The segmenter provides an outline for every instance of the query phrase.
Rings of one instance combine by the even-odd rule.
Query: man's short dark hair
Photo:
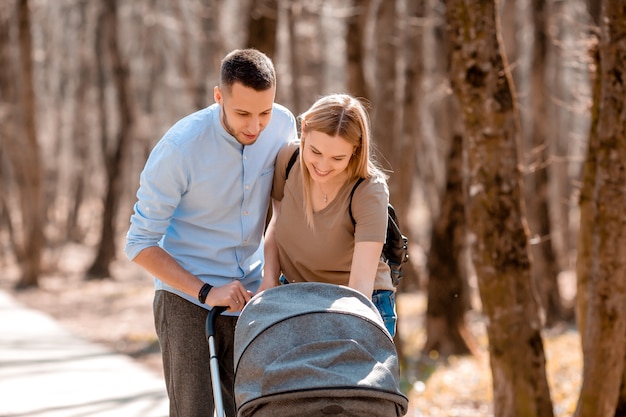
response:
[[[252,48],[247,49],[238,49],[231,52],[224,57],[221,64],[220,81],[220,87],[228,89],[235,83],[238,82],[257,91],[265,91],[275,86],[276,82],[276,78],[274,66],[270,58],[261,52]]]

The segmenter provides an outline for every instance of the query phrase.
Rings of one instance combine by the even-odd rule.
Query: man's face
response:
[[[257,91],[251,88],[243,86],[241,83],[234,83],[230,89],[221,89],[215,86],[214,93],[215,100],[220,106],[220,119],[222,124],[226,131],[236,138],[236,140],[244,146],[253,144],[257,139],[262,130],[266,127],[270,120],[275,94],[275,88],[271,88],[263,91]]]

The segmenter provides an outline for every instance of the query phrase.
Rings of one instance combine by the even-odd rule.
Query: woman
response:
[[[380,256],[386,235],[388,194],[385,174],[375,164],[370,153],[370,132],[368,115],[362,104],[356,98],[343,94],[331,94],[320,99],[301,116],[301,138],[299,143],[290,143],[281,149],[277,158],[272,195],[273,213],[266,235],[264,276],[259,292],[283,282],[322,282],[348,286],[372,298],[392,337],[395,333],[396,320],[394,287],[391,282],[389,268]],[[287,174],[288,161],[299,148],[299,156]],[[351,199],[351,191],[360,178],[365,179],[355,188]],[[350,208],[355,222],[350,218]]]

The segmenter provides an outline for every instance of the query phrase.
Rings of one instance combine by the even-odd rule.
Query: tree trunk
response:
[[[527,175],[526,200],[528,204],[528,215],[530,232],[532,237],[531,254],[533,260],[532,269],[533,279],[537,286],[545,316],[545,323],[550,326],[561,320],[568,318],[563,306],[558,281],[560,270],[551,235],[552,229],[550,219],[548,199],[549,173],[547,165],[549,158],[549,147],[545,130],[546,124],[546,104],[549,100],[546,95],[545,62],[547,51],[547,45],[545,11],[545,0],[533,0],[531,9],[533,15],[534,35],[529,104],[530,108],[531,120],[524,124],[527,134],[527,142],[530,146],[531,158]]]
[[[105,154],[105,162],[107,177],[106,191],[101,229],[101,236],[95,260],[88,270],[86,279],[101,279],[111,277],[109,267],[115,256],[115,227],[118,202],[121,195],[122,164],[129,145],[134,118],[132,103],[132,91],[129,78],[129,69],[121,54],[118,38],[119,34],[117,18],[117,0],[106,0],[104,9],[101,17],[104,31],[103,39],[106,43],[105,54],[111,58],[111,67],[116,94],[116,106],[120,123],[114,143],[110,147],[110,151]],[[106,141],[106,136],[102,138]]]
[[[399,101],[397,91],[396,61],[398,56],[396,36],[396,20],[395,1],[380,1],[377,6],[375,28],[375,68],[374,73],[377,84],[374,92],[373,90],[372,127],[373,141],[377,150],[376,157],[384,169],[392,170],[388,181],[389,185],[390,199],[392,203],[401,198],[399,187],[399,182],[393,180],[398,175],[393,172],[399,165],[395,153],[399,135]]]
[[[588,131],[588,114],[586,109],[591,96],[585,62],[586,54],[584,46],[587,42],[585,30],[590,27],[587,21],[582,21],[588,16],[582,16],[582,0],[566,1],[551,0],[544,3],[544,16],[550,37],[547,49],[545,71],[546,83],[544,87],[547,98],[545,116],[549,123],[543,124],[549,139],[545,144],[549,146],[550,162],[547,168],[549,172],[550,188],[549,199],[552,228],[551,237],[553,245],[561,266],[570,268],[572,264],[572,254],[576,252],[577,229],[572,228],[572,215],[577,209],[573,196],[577,196],[582,167],[582,156],[586,145],[585,136]]]
[[[398,121],[400,128],[400,133],[396,138],[389,134],[382,141],[394,143],[390,153],[383,156],[392,162],[392,170],[402,175],[392,175],[391,181],[395,190],[390,197],[398,215],[400,224],[404,229],[410,242],[416,242],[418,238],[406,226],[410,224],[410,217],[415,213],[411,209],[412,197],[417,169],[417,151],[422,141],[422,134],[420,117],[422,112],[423,80],[424,67],[422,62],[423,58],[424,33],[423,26],[420,22],[425,18],[426,9],[425,0],[406,1],[406,10],[398,17],[402,43],[400,51],[404,57],[402,71],[403,79],[399,80],[405,87],[402,94],[398,99],[402,104],[401,116]],[[409,261],[403,268],[403,284],[398,289],[419,288],[419,273],[414,263]],[[378,102],[385,102],[382,95]],[[379,135],[383,129],[378,127]],[[388,35],[393,36],[393,32]]]
[[[85,231],[79,221],[80,209],[84,201],[88,184],[89,150],[93,136],[91,132],[92,126],[89,119],[84,114],[84,109],[89,107],[88,95],[91,86],[94,81],[92,61],[94,57],[89,54],[92,50],[87,40],[88,34],[93,28],[87,26],[88,18],[93,9],[85,2],[78,5],[80,12],[80,23],[77,28],[78,61],[76,79],[77,85],[74,100],[73,116],[71,136],[72,150],[72,166],[69,190],[71,205],[67,211],[65,222],[66,226],[65,238],[75,242],[81,242],[85,236]]]
[[[462,106],[465,126],[465,144],[469,174],[466,189],[466,208],[468,228],[473,240],[471,253],[477,276],[484,314],[487,318],[487,329],[494,395],[494,415],[501,417],[551,417],[553,413],[546,373],[538,302],[533,289],[528,243],[528,233],[525,227],[522,179],[519,169],[518,144],[519,126],[508,65],[502,53],[496,1],[466,0],[452,0],[447,3],[446,20],[449,26],[451,45],[451,75],[452,87]]]
[[[181,37],[177,52],[180,70],[187,94],[192,99],[194,106],[194,111],[204,107],[207,100],[198,93],[197,86],[193,69],[190,49],[193,44],[191,40],[189,26],[189,22],[186,20],[182,2],[174,1],[171,5],[173,11],[172,13]]]
[[[36,106],[34,88],[31,29],[29,4],[28,0],[18,0],[18,27],[20,55],[20,87],[21,125],[23,133],[13,138],[21,143],[19,151],[19,159],[15,168],[20,189],[20,196],[24,235],[23,257],[20,263],[22,276],[17,284],[18,288],[37,287],[41,266],[41,261],[45,238],[43,232],[44,214],[42,180],[42,165],[37,137],[36,114]]]
[[[319,32],[320,11],[317,9],[322,6],[315,2],[306,2],[302,0],[287,2],[288,12],[288,26],[290,42],[290,46],[292,90],[292,97],[293,105],[291,110],[297,115],[309,108],[315,98],[324,91],[322,52],[321,36]]]
[[[202,36],[200,44],[200,50],[203,56],[207,58],[202,61],[205,62],[203,70],[208,71],[208,75],[203,75],[200,80],[207,80],[201,84],[202,89],[198,89],[199,102],[204,103],[204,106],[212,102],[212,97],[213,87],[218,85],[221,60],[226,53],[223,38],[219,33],[218,27],[223,6],[226,3],[219,0],[201,0],[204,10],[202,17]],[[208,97],[205,87],[208,83]]]
[[[594,23],[594,24],[599,25],[601,13],[601,9],[602,1],[600,0],[587,0],[586,2],[589,13]]]
[[[623,215],[626,210],[626,93],[624,61],[626,54],[626,11],[621,0],[604,0],[602,11],[602,23],[599,50],[599,61],[600,93],[597,117],[597,139],[598,147],[588,157],[595,157],[595,182],[593,186],[593,199],[589,207],[593,220],[593,230],[588,243],[591,252],[587,286],[588,302],[586,309],[583,342],[583,382],[575,417],[605,417],[622,416],[626,407],[623,385],[625,366],[626,332],[626,220]]]
[[[253,48],[258,49],[272,59],[275,59],[277,43],[278,2],[278,0],[261,0],[252,3],[249,14],[248,33],[247,46]]]
[[[558,280],[560,270],[553,242],[548,200],[550,148],[546,133],[546,113],[549,96],[545,92],[547,87],[545,66],[547,50],[546,23],[545,15],[546,11],[545,0],[532,0],[532,2],[505,2],[502,13],[506,54],[509,60],[517,63],[513,72],[515,84],[519,92],[518,97],[522,137],[521,160],[524,164],[525,180],[525,201],[527,209],[527,216],[531,239],[532,274],[541,302],[546,324],[550,326],[565,318],[565,311],[562,305]],[[520,34],[532,32],[532,38],[524,38]]]
[[[584,352],[586,340],[583,336],[586,332],[586,320],[588,312],[589,298],[589,279],[591,272],[593,251],[593,238],[595,223],[595,211],[594,190],[598,171],[597,162],[597,153],[599,148],[598,127],[601,86],[601,78],[599,72],[599,51],[597,42],[592,45],[590,55],[593,60],[591,67],[597,69],[589,71],[592,82],[593,100],[592,105],[590,130],[586,158],[581,179],[582,183],[579,200],[580,214],[580,223],[578,237],[576,267],[577,284],[575,312],[578,331],[581,336],[581,342]]]
[[[462,137],[456,136],[453,141],[447,164],[447,183],[440,213],[431,235],[431,244],[428,259],[428,270],[429,274],[427,287],[428,301],[425,322],[427,340],[421,352],[430,356],[433,351],[437,351],[437,357],[446,358],[452,355],[479,354],[478,344],[467,327],[465,316],[470,307],[468,288],[466,284],[466,278],[460,265],[465,247],[467,232],[464,209],[463,184]]]
[[[365,67],[365,52],[364,43],[369,7],[372,0],[354,0],[352,12],[347,20],[346,38],[347,68],[347,90],[349,94],[361,98],[372,99],[367,84],[364,71]]]
[[[15,39],[11,36],[15,17],[14,13],[15,8],[13,3],[0,8],[0,69],[0,110],[0,162],[0,227],[6,230],[9,238],[10,245],[17,260],[21,262],[25,254],[19,239],[16,235],[13,218],[18,217],[20,210],[11,210],[12,206],[20,205],[12,202],[21,193],[17,182],[18,174],[13,172],[23,166],[19,160],[20,154],[20,144],[18,140],[19,122],[19,110],[16,104],[19,100],[17,86],[15,82],[18,73],[16,56]]]

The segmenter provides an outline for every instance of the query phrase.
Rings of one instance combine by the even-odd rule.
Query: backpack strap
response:
[[[287,180],[289,173],[291,169],[295,163],[297,158],[299,154],[300,149],[298,146],[294,152],[291,157],[289,161],[286,169],[285,180]]]
[[[402,233],[399,227],[397,218],[394,207],[389,203],[387,206],[387,228],[386,235],[381,254],[390,268],[391,278],[394,287],[398,285],[403,276],[402,266],[409,260],[408,245],[408,239]],[[353,216],[351,207],[353,196],[357,187],[364,179],[360,177],[353,187],[350,194],[349,209],[349,214],[354,227],[356,227],[356,222]]]
[[[352,209],[351,207],[352,203],[353,196],[357,187],[359,186],[362,181],[363,183],[364,178],[359,178],[358,180],[353,187],[350,194],[349,205],[349,213],[353,226],[356,226],[356,222],[353,216]]]

